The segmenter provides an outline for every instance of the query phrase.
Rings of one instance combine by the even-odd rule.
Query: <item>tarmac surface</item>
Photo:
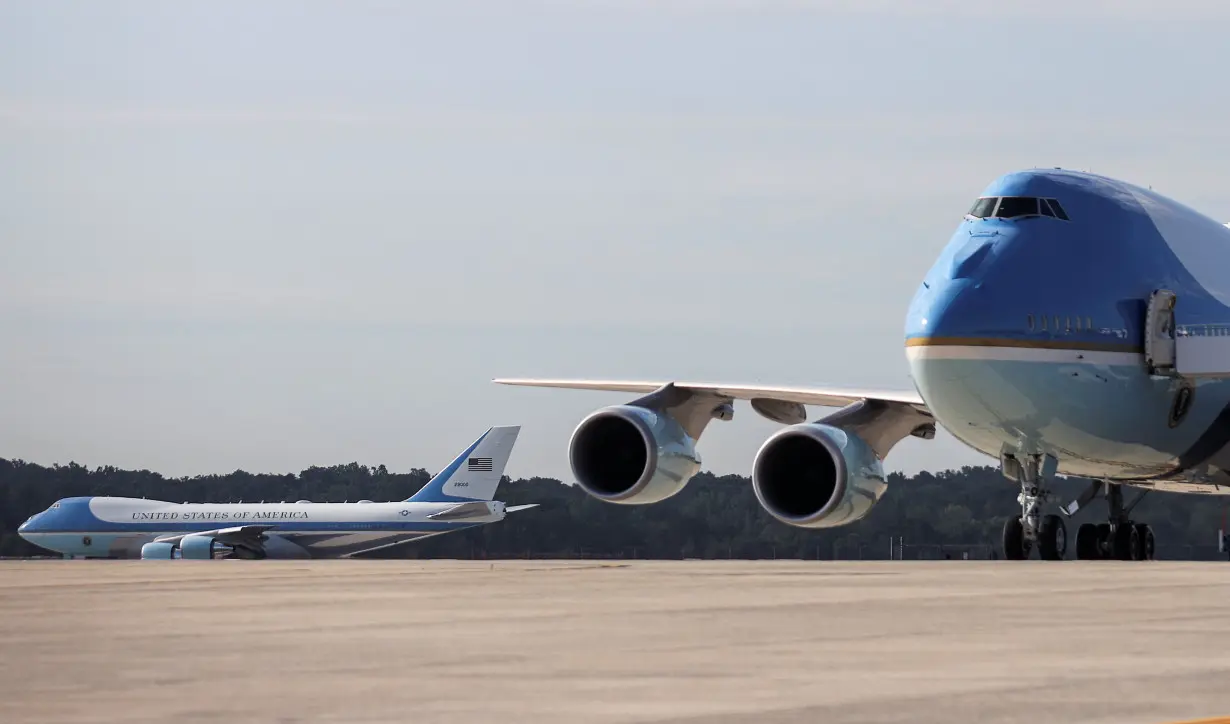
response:
[[[278,561],[7,561],[0,564],[0,722],[17,722],[647,722],[757,724],[876,722],[1076,722],[1157,723],[1230,714],[1230,565],[1201,563],[1039,562],[908,562]]]

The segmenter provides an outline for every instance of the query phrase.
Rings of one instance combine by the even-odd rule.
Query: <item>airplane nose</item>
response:
[[[924,285],[915,298],[910,310],[910,317],[907,327],[907,346],[939,343],[964,338],[977,337],[986,324],[981,318],[989,311],[984,303],[981,285],[969,279],[948,279]]]
[[[25,533],[34,532],[38,529],[41,516],[42,518],[42,513],[36,513],[28,518],[18,527],[17,531],[20,535]]]
[[[983,231],[959,229],[924,279],[911,303],[906,322],[907,346],[923,344],[950,344],[958,340],[978,340],[1001,335],[1005,322],[1016,318],[1004,313],[1016,306],[1020,283],[1016,278],[1023,269],[1014,261],[1023,245],[1020,232],[1014,229]],[[1005,282],[1011,289],[1005,293]]]
[[[1011,265],[1003,263],[1007,245],[1014,238],[1005,234],[987,235],[970,234],[962,231],[958,233],[923,281],[911,303],[906,322],[906,355],[915,385],[933,411],[954,414],[960,411],[948,409],[953,400],[963,399],[970,372],[966,362],[979,356],[985,345],[995,344],[1005,335],[1021,332],[1005,327],[1018,316],[1012,311],[1019,302],[1002,293],[1002,281]]]

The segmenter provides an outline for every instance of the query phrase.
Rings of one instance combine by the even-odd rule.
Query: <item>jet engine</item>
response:
[[[880,499],[887,487],[881,462],[869,445],[853,432],[821,423],[807,423],[789,426],[767,439],[755,457],[752,480],[755,494],[761,506],[779,521],[801,528],[826,528],[852,523],[864,517]]]
[[[141,559],[174,559],[180,557],[179,547],[172,543],[164,542],[150,542],[143,545],[140,552]]]
[[[180,540],[180,550],[182,559],[203,560],[208,560],[225,555],[231,552],[231,547],[216,541],[213,537],[205,535],[187,535]]]
[[[693,440],[672,416],[630,404],[599,409],[583,420],[574,431],[569,444],[570,465],[575,479],[586,493],[605,502],[627,504],[647,504],[657,502],[677,494],[700,469],[701,462]]]

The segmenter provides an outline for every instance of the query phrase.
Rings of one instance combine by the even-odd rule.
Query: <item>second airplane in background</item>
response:
[[[153,500],[112,497],[82,497],[62,499],[19,526],[19,535],[35,545],[73,557],[166,559],[263,558],[327,558],[344,557],[502,520],[506,514],[536,506],[528,505],[508,507],[493,498],[519,432],[519,426],[492,427],[411,497],[401,502],[313,503],[175,503]]]

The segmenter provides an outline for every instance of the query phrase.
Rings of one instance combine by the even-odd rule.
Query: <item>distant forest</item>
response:
[[[816,531],[796,529],[775,521],[759,508],[747,477],[700,474],[678,495],[654,506],[623,506],[596,502],[575,487],[547,478],[504,480],[497,497],[510,504],[539,503],[541,507],[514,514],[499,523],[414,542],[368,555],[389,558],[597,558],[888,559],[891,540],[903,542],[900,555],[906,559],[986,558],[998,549],[1003,520],[1017,511],[1017,488],[992,467],[965,467],[959,470],[910,476],[890,475],[888,493],[864,520],[840,528]],[[65,496],[108,495],[199,502],[274,501],[307,499],[318,502],[404,500],[431,477],[425,469],[399,473],[355,464],[309,468],[294,476],[240,472],[172,479],[149,471],[124,471],[109,466],[90,469],[74,463],[46,467],[18,460],[0,460],[0,556],[48,555],[19,538],[15,530],[27,517]],[[1217,532],[1222,526],[1230,499],[1211,496],[1152,493],[1137,507],[1134,517],[1155,527],[1158,559],[1225,559],[1217,550]],[[1079,522],[1105,520],[1105,504],[1098,500],[1069,521],[1069,555]],[[1054,488],[1072,497],[1084,487],[1084,480],[1060,479]]]

